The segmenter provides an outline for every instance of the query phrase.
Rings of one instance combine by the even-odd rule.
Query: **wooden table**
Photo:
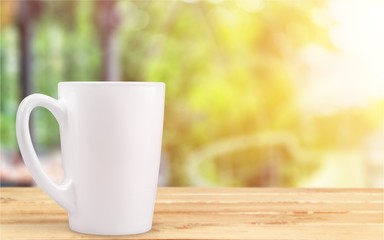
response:
[[[150,232],[138,235],[115,237],[97,236],[81,234],[70,231],[67,224],[67,215],[64,210],[55,203],[44,193],[38,188],[1,188],[1,228],[0,239],[129,239],[282,239],[330,239],[345,240],[360,239],[369,240],[384,240],[384,230],[383,189],[282,189],[260,188],[159,188],[158,192],[154,218],[153,228]]]

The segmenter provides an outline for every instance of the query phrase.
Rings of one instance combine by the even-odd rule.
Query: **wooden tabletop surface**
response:
[[[263,188],[159,188],[157,196],[153,227],[151,231],[144,234],[114,237],[81,234],[69,231],[66,212],[38,188],[1,188],[1,218],[0,239],[108,239],[261,239],[265,240],[274,239],[294,240],[307,239],[335,239],[342,240],[347,239],[384,240],[384,189],[285,189]]]

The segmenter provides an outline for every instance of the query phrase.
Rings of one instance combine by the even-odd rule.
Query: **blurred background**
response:
[[[0,173],[2,186],[34,186],[19,153],[15,136],[15,115],[21,99],[32,93],[41,93],[57,97],[57,83],[61,81],[161,81],[167,84],[162,160],[159,184],[163,186],[247,186],[270,187],[384,187],[384,43],[384,2],[379,0],[355,1],[329,0],[303,1],[224,0],[146,1],[113,0],[105,1],[31,1],[1,0],[1,116]],[[43,109],[36,109],[31,122],[34,145],[48,174],[57,181],[62,180],[59,134],[58,125],[50,113]]]

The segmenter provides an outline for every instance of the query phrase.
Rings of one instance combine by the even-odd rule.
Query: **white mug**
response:
[[[27,97],[21,102],[17,114],[16,127],[18,144],[23,158],[27,167],[35,181],[45,192],[65,209],[68,213],[70,227],[73,231],[92,234],[113,235],[136,234],[151,230],[153,217],[161,150],[164,108],[165,84],[157,82],[60,82],[58,87],[59,100],[40,94],[34,94]],[[62,159],[65,178],[62,184],[56,184],[43,172],[32,144],[29,129],[29,120],[31,112],[36,107],[43,107],[49,110],[58,121],[60,129]]]

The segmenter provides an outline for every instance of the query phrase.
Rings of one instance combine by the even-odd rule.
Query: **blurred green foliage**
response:
[[[300,62],[295,60],[296,53],[308,44],[318,44],[330,49],[334,48],[329,40],[328,29],[315,23],[310,10],[323,7],[323,1],[220,1],[216,3],[205,1],[198,1],[191,3],[180,1],[120,1],[117,6],[121,19],[118,31],[122,80],[128,81],[161,81],[167,83],[163,152],[167,156],[171,175],[169,181],[173,185],[191,185],[194,181],[187,177],[190,156],[212,144],[235,137],[272,133],[274,142],[257,144],[253,147],[218,156],[212,155],[199,167],[202,176],[210,183],[235,186],[275,185],[294,186],[303,178],[308,177],[319,165],[319,151],[339,147],[338,135],[347,140],[346,145],[353,147],[369,132],[381,124],[368,115],[376,112],[382,105],[375,106],[366,113],[341,112],[331,116],[310,116],[304,121],[298,107],[295,80],[292,69],[300,69]],[[101,55],[97,32],[93,22],[93,1],[46,1],[43,13],[36,23],[36,31],[33,41],[33,76],[36,92],[57,96],[57,82],[98,80],[100,75]],[[18,89],[17,38],[15,27],[11,25],[1,31],[1,148],[17,149],[14,135],[16,110],[20,99]],[[47,111],[36,111],[35,124],[44,127],[36,128],[37,145],[44,149],[58,148],[59,142],[57,123]],[[278,135],[286,132],[300,148],[291,148],[289,143],[281,142]],[[343,125],[347,132],[361,125],[360,131],[350,131],[347,138],[338,132]],[[277,175],[272,183],[265,180],[270,169],[278,169],[272,174]],[[253,6],[245,6],[245,2]]]

